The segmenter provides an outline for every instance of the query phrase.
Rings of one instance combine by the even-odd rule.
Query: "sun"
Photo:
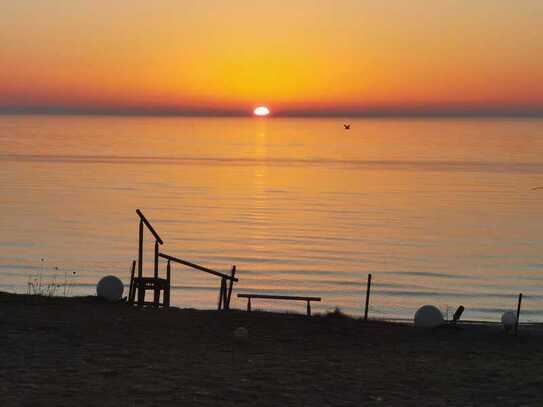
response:
[[[255,107],[253,114],[256,116],[261,116],[259,117],[268,116],[270,113],[270,111],[268,107],[264,106],[260,106],[256,108]]]

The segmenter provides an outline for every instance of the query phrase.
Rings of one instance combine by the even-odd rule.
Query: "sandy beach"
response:
[[[237,311],[222,312],[172,308],[168,310],[136,309],[124,304],[109,304],[92,297],[63,299],[1,294],[0,299],[0,392],[3,406],[71,406],[75,405],[124,406],[183,405],[226,406],[306,406],[377,405],[422,406],[539,405],[543,393],[542,336],[536,328],[523,328],[518,337],[509,336],[496,326],[462,326],[456,329],[423,330],[404,324],[384,322],[365,322],[337,315],[317,316],[310,319],[300,315]],[[249,330],[249,341],[245,344],[234,341],[233,331],[241,325]]]

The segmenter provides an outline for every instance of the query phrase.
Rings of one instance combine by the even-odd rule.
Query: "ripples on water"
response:
[[[0,289],[24,292],[29,276],[38,274],[63,280],[66,273],[76,295],[93,293],[96,281],[105,274],[115,274],[127,279],[131,260],[137,256],[137,220],[134,208],[141,207],[165,239],[164,252],[226,272],[236,263],[240,279],[237,291],[317,295],[324,297],[315,309],[325,311],[338,306],[348,313],[360,315],[366,274],[373,273],[372,315],[378,317],[411,317],[418,306],[431,302],[452,313],[459,304],[466,306],[465,318],[497,320],[502,310],[514,308],[518,292],[524,292],[524,320],[543,320],[543,248],[540,210],[543,192],[531,188],[543,185],[543,122],[536,120],[353,120],[351,131],[344,131],[341,119],[241,119],[0,116]],[[175,305],[208,308],[215,306],[219,282],[215,278],[175,266],[173,298]],[[257,307],[303,312],[303,305],[260,301]],[[146,241],[146,266],[151,270],[152,241]],[[246,306],[236,300],[234,306]]]

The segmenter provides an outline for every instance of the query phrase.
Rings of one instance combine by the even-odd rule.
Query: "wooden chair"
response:
[[[135,277],[132,273],[128,301],[132,304],[134,304],[137,292],[138,294],[137,306],[149,305],[166,307],[170,307],[171,270],[168,263],[167,273],[166,278],[144,277]],[[153,292],[153,301],[145,301],[145,293],[149,291]],[[162,302],[160,298],[162,292]]]
[[[135,278],[135,260],[133,263],[130,282],[130,287],[128,301],[132,304],[136,303],[139,307],[146,305],[169,307],[170,303],[171,273],[171,266],[168,260],[167,267],[166,278],[160,278],[158,269],[159,261],[159,245],[163,245],[163,241],[139,209],[136,211],[140,218],[139,229],[138,274]],[[145,225],[155,238],[154,257],[154,275],[151,277],[143,277],[143,226]],[[145,301],[145,296],[147,291],[153,291],[153,301]],[[162,292],[162,301],[159,300]]]

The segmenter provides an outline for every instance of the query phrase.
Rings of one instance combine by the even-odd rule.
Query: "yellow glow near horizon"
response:
[[[543,15],[543,4],[540,0],[476,2],[465,0],[447,0],[431,3],[425,0],[381,2],[376,0],[300,0],[294,2],[258,2],[247,0],[225,0],[216,2],[160,0],[119,0],[110,4],[84,0],[29,0],[22,2],[5,2],[0,18],[0,108],[37,106],[156,111],[224,111],[249,112],[254,100],[265,100],[274,107],[274,114],[290,111],[362,110],[379,108],[414,109],[429,107],[500,107],[543,108],[543,59],[533,56],[543,54],[539,16]]]

